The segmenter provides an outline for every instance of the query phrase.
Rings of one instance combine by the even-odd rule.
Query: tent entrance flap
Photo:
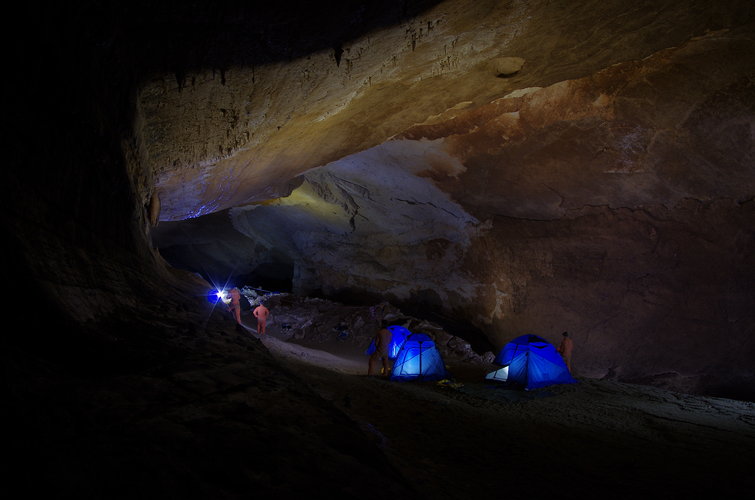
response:
[[[491,380],[502,382],[506,382],[508,380],[509,366],[504,366],[504,367],[489,373],[486,375],[486,379]]]

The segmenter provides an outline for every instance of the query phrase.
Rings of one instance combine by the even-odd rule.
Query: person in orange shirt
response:
[[[233,315],[237,323],[241,325],[241,308],[240,301],[241,295],[239,289],[235,287],[230,290],[229,294],[231,299],[231,300],[228,306],[230,311]]]
[[[563,339],[557,350],[561,355],[564,360],[567,367],[571,374],[571,359],[573,347],[573,341],[569,336],[568,332],[562,332]]]
[[[268,317],[270,313],[269,309],[265,307],[264,303],[261,302],[258,307],[254,309],[253,314],[257,320],[257,332],[261,335],[265,334],[266,328],[266,322]]]

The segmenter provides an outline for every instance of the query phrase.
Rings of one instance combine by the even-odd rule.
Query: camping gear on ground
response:
[[[391,331],[392,335],[391,341],[388,350],[388,355],[389,359],[395,359],[398,355],[400,349],[406,337],[412,333],[409,330],[401,326],[396,325],[388,326],[388,330]],[[370,355],[374,353],[376,348],[374,337],[365,353],[366,355]]]
[[[433,339],[425,333],[410,333],[403,342],[394,363],[390,379],[400,381],[431,381],[449,378],[445,365]]]
[[[493,362],[503,367],[486,375],[486,379],[503,383],[509,386],[530,390],[556,384],[566,384],[578,382],[571,375],[562,358],[554,346],[538,336],[528,334],[516,338],[504,346]]]

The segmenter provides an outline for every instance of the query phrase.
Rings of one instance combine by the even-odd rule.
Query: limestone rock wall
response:
[[[614,39],[594,39],[596,54],[587,50],[585,62],[549,67],[522,47],[530,26],[553,18],[552,11],[533,21],[532,10],[510,10],[501,24],[491,23],[490,37],[503,45],[478,45],[481,34],[461,34],[446,48],[454,59],[464,52],[469,58],[446,72],[414,78],[423,65],[408,59],[423,56],[401,48],[403,89],[375,100],[373,87],[361,88],[346,105],[342,98],[334,113],[290,128],[311,134],[319,152],[314,156],[293,136],[281,154],[307,156],[288,163],[293,169],[274,168],[282,195],[271,200],[250,192],[273,185],[256,169],[273,167],[260,157],[242,171],[259,179],[246,192],[251,203],[231,209],[222,220],[223,231],[232,236],[213,272],[227,275],[260,265],[262,257],[278,251],[294,264],[293,288],[300,293],[366,294],[449,314],[479,328],[497,348],[521,333],[535,333],[558,343],[561,331],[570,330],[578,346],[574,364],[581,375],[658,383],[683,390],[727,394],[753,378],[753,278],[755,166],[753,132],[755,128],[754,51],[751,23],[695,32],[691,17],[686,39],[676,29],[638,51],[622,44],[639,36],[627,28]],[[438,51],[437,37],[471,18],[442,9],[444,17],[413,50]],[[187,242],[157,235],[157,244],[178,254]],[[204,228],[193,237],[210,241],[219,234],[210,224],[187,222]],[[662,16],[657,13],[639,30],[651,36]],[[333,77],[333,67],[317,77],[324,87]],[[527,58],[500,56],[517,46]],[[206,250],[202,261],[218,260],[218,252]],[[338,121],[359,112],[362,123]],[[516,24],[524,32],[519,38],[506,31]],[[411,117],[396,108],[411,103]],[[418,98],[418,92],[433,96],[433,101]],[[374,124],[365,140],[364,124]],[[298,103],[309,107],[306,92]],[[200,186],[186,178],[181,186]],[[376,47],[392,38],[369,42]],[[230,152],[236,161],[247,155]]]
[[[389,17],[397,6],[378,2],[352,14],[354,19],[339,24],[313,6],[302,12],[329,27],[333,39],[329,45],[314,37],[309,51],[303,50],[297,36],[288,36],[292,48],[284,58],[215,56],[222,66],[209,59],[201,68],[186,67],[177,72],[156,72],[140,84],[136,106],[141,159],[155,175],[155,187],[161,192],[163,220],[178,220],[203,215],[242,204],[285,196],[290,192],[289,179],[306,171],[380,144],[410,126],[460,108],[487,103],[510,92],[536,86],[545,86],[588,75],[622,61],[639,60],[659,50],[685,43],[690,37],[748,21],[748,2],[641,2],[627,7],[624,2],[583,2],[578,9],[548,2],[448,0],[444,2],[402,2],[405,9],[412,7],[417,15],[397,17],[394,25],[383,26],[374,21],[369,33],[349,36],[347,28],[356,18],[367,24],[374,18]],[[256,40],[237,34],[241,45],[226,48],[231,54],[262,49]],[[249,32],[302,28],[281,23],[268,26],[250,23]],[[211,45],[203,49],[212,54],[219,49]]]

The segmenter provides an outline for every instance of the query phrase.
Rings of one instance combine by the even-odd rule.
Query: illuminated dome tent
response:
[[[501,368],[486,375],[486,379],[529,390],[556,384],[565,384],[578,382],[571,375],[562,358],[554,346],[538,336],[528,334],[516,338],[504,346],[494,361],[496,364],[503,365]]]
[[[424,333],[411,333],[406,338],[400,349],[392,370],[391,380],[405,381],[416,380],[420,381],[439,380],[449,378],[442,358],[432,338]]]

